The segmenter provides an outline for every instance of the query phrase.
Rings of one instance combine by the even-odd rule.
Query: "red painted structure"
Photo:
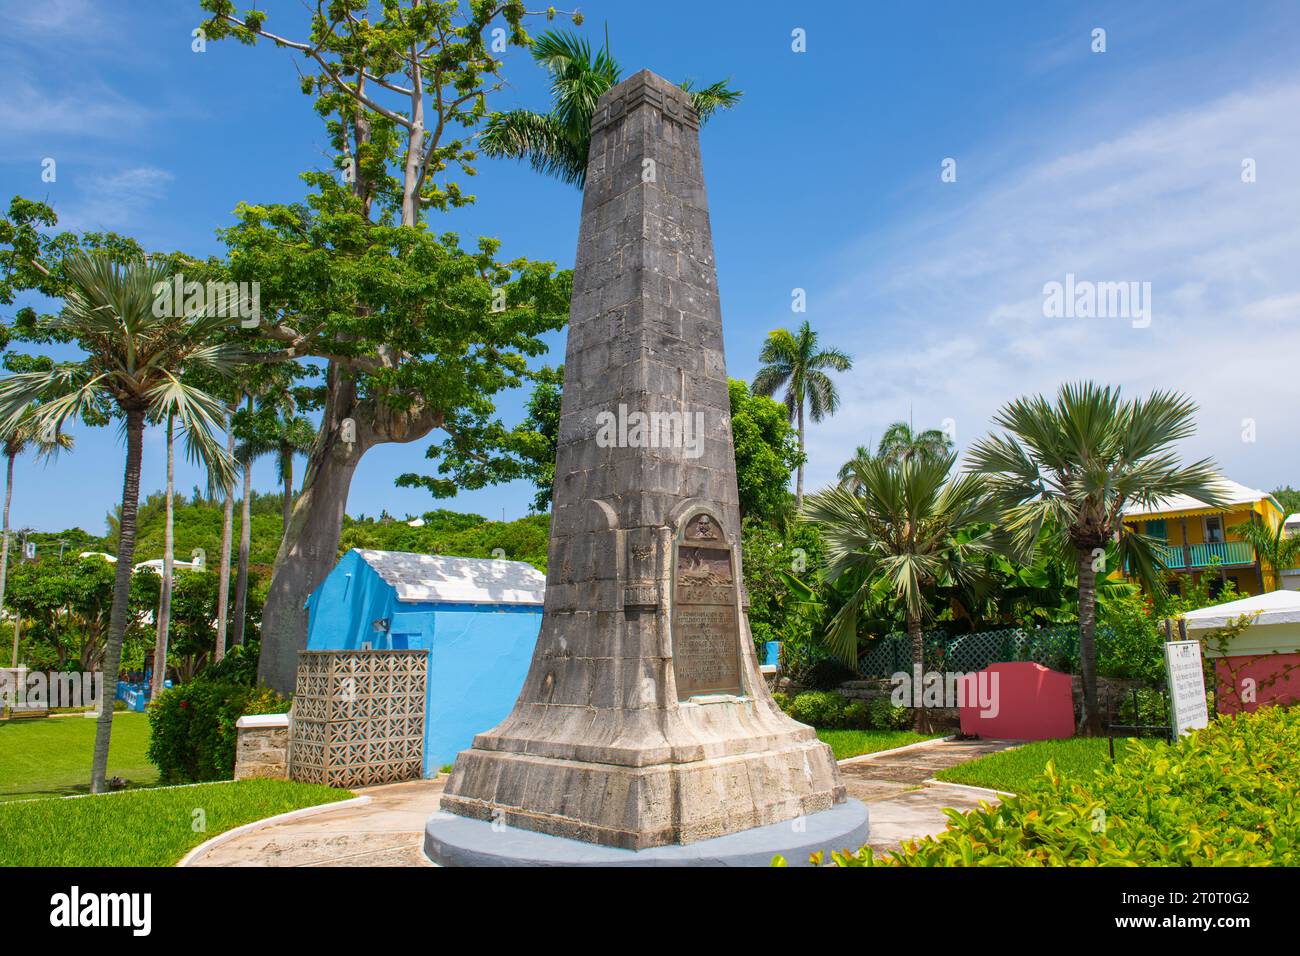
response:
[[[1072,678],[1033,662],[994,663],[983,671],[966,676],[966,704],[959,708],[962,733],[991,738],[1035,740],[1070,738],[1075,732]],[[976,690],[982,684],[994,704],[982,712]]]
[[[1239,655],[1214,660],[1217,709],[1220,714],[1233,714],[1241,712],[1253,712],[1263,705],[1292,705],[1300,703],[1300,654],[1292,653]],[[1246,684],[1248,680],[1254,681],[1254,700],[1241,700],[1247,695]]]

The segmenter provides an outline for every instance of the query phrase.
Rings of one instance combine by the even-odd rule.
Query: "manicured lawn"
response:
[[[818,729],[817,734],[820,739],[831,746],[836,760],[899,747],[944,735],[924,735],[909,731],[853,730],[836,729],[832,730]]]
[[[0,866],[171,866],[197,845],[226,830],[287,811],[350,798],[352,793],[323,786],[275,780],[252,780],[132,791],[64,799],[48,799],[0,804]]]
[[[78,716],[0,722],[0,801],[38,797],[65,796],[88,792],[96,720]],[[134,787],[152,786],[158,781],[158,771],[145,757],[150,732],[146,715],[130,712],[120,712],[114,715],[108,775],[125,778]]]
[[[937,779],[1016,793],[1024,793],[1030,784],[1042,778],[1048,762],[1052,762],[1056,770],[1074,778],[1080,778],[1110,761],[1107,739],[1102,738],[1072,738],[1074,739],[1031,742],[1018,748],[993,754],[936,773]],[[1115,739],[1116,760],[1122,759],[1127,748],[1125,739]]]

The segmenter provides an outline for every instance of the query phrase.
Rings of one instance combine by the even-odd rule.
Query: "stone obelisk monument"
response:
[[[795,854],[814,844],[816,832],[834,849],[862,843],[866,809],[848,801],[829,747],[775,706],[758,668],[747,619],[739,540],[740,524],[719,299],[695,113],[685,91],[644,70],[602,95],[593,120],[568,336],[543,623],[528,676],[512,712],[460,754],[425,842],[430,855],[445,862],[529,862],[521,830],[545,847],[575,842],[627,851],[705,842],[743,831],[803,834],[789,846]],[[755,861],[771,856],[761,839],[717,848],[756,851]],[[589,855],[564,856],[568,862],[609,862]]]

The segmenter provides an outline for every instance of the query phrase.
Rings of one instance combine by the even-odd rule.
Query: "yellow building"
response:
[[[1284,511],[1272,495],[1223,478],[1225,505],[1217,508],[1190,496],[1180,495],[1164,499],[1155,507],[1132,506],[1125,509],[1123,520],[1126,527],[1164,541],[1161,558],[1164,564],[1174,575],[1170,589],[1180,589],[1181,576],[1189,575],[1196,579],[1203,574],[1211,574],[1210,591],[1216,591],[1216,582],[1232,581],[1240,593],[1253,595],[1278,588],[1271,569],[1261,563],[1251,545],[1241,539],[1239,528],[1247,522],[1261,522],[1274,531],[1285,519]]]

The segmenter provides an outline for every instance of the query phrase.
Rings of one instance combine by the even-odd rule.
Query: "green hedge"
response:
[[[239,717],[249,714],[286,713],[291,703],[268,688],[253,688],[241,683],[209,680],[199,678],[163,692],[147,709],[151,732],[147,756],[159,769],[161,782],[167,784],[201,782],[233,778],[237,732],[235,725]]]
[[[840,866],[1062,865],[1223,866],[1300,864],[1300,709],[1269,708],[1220,720],[1173,745],[1133,741],[1125,758],[1076,780],[1062,776],[1049,764],[1042,779],[1023,794],[964,814],[950,809],[948,830],[878,857],[867,846],[855,854],[831,854]]]
[[[880,730],[908,729],[913,721],[911,711],[906,708],[893,705],[888,698],[877,698],[869,703],[859,700],[850,701],[838,693],[827,691],[804,691],[793,698],[781,693],[774,694],[774,699],[784,712],[794,719],[819,729]]]

